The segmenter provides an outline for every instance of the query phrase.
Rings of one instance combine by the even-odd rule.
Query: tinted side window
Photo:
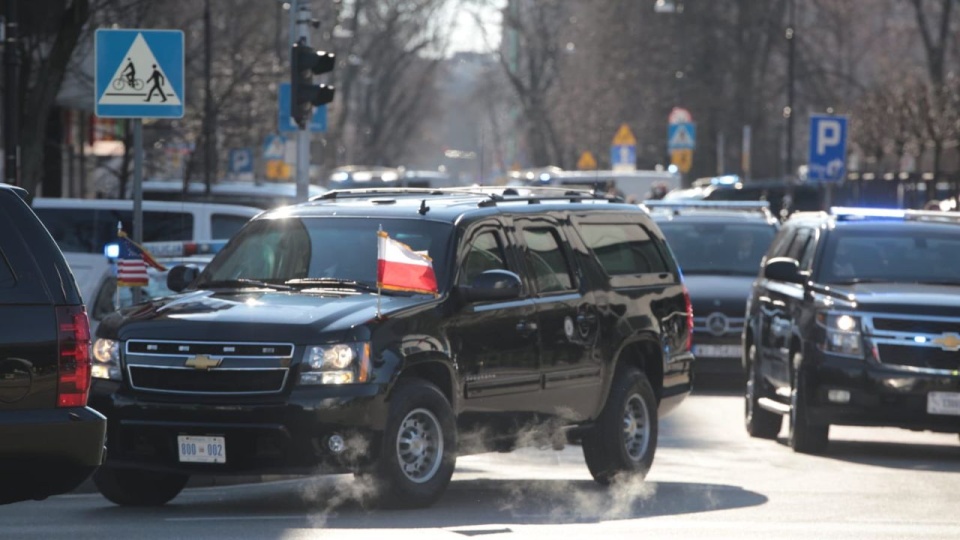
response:
[[[792,228],[783,228],[773,241],[768,251],[767,256],[769,258],[787,256],[786,253],[789,246],[796,233],[796,229]]]
[[[484,271],[495,269],[507,269],[504,252],[499,238],[494,231],[484,231],[474,237],[468,249],[464,262],[463,271],[461,275],[460,283],[469,284]]]
[[[118,222],[122,224],[125,231],[132,232],[132,211],[123,210],[90,209],[78,208],[37,208],[36,212],[62,251],[94,253],[102,252],[104,245],[116,240]],[[144,242],[161,241],[191,240],[193,236],[193,217],[190,213],[144,211],[143,216],[144,227],[143,238]]]
[[[573,282],[566,256],[562,250],[557,232],[553,229],[543,228],[526,228],[521,231],[527,248],[528,264],[537,287],[540,292],[553,292],[573,289]]]
[[[248,222],[250,218],[242,216],[238,216],[227,214],[213,214],[211,217],[211,238],[218,240],[231,238],[240,228]]]
[[[650,235],[638,224],[617,225],[609,224],[582,224],[581,234],[586,244],[594,253],[607,274],[612,276],[619,275],[668,272],[668,266]]]
[[[812,230],[808,228],[800,228],[797,232],[786,252],[786,256],[800,261],[809,242],[812,236]]]

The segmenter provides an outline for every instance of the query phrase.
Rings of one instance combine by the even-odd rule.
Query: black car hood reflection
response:
[[[755,276],[734,275],[730,276],[704,275],[684,275],[684,282],[690,294],[695,316],[703,316],[716,311],[721,311],[729,315],[740,317],[744,315],[745,307]]]
[[[377,317],[377,295],[368,293],[350,293],[340,294],[328,291],[321,293],[250,290],[222,292],[198,291],[164,298],[129,308],[104,319],[98,331],[98,336],[123,339],[136,338],[156,339],[173,334],[171,327],[180,339],[226,340],[261,339],[299,341],[312,330],[318,332],[342,332],[364,325]],[[380,300],[380,313],[385,317],[399,310],[434,303],[434,298],[422,295],[406,296],[393,296],[383,295]]]
[[[882,283],[862,283],[847,285],[828,285],[831,294],[852,300],[859,311],[864,311],[910,313],[922,315],[936,315],[955,316],[960,315],[960,284],[951,285],[943,284],[922,284],[886,282]]]

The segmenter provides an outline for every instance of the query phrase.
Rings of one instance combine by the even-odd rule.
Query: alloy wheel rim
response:
[[[633,394],[626,401],[623,418],[623,431],[624,447],[627,454],[632,461],[639,461],[646,455],[649,444],[650,432],[649,412],[645,402],[639,394]]]
[[[409,412],[400,424],[397,435],[396,451],[398,463],[402,472],[406,478],[415,483],[425,483],[432,479],[440,467],[442,461],[444,449],[442,428],[438,419],[430,410],[419,408]]]

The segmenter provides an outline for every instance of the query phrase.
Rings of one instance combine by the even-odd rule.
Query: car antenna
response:
[[[426,215],[426,214],[430,209],[431,208],[426,205],[426,201],[424,198],[421,202],[421,203],[420,207],[418,211],[420,215]]]

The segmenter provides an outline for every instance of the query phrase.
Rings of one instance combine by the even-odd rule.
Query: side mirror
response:
[[[805,278],[799,271],[799,264],[797,260],[787,257],[776,257],[769,260],[764,267],[763,274],[765,278],[776,281],[780,281],[801,284],[804,282]]]
[[[469,286],[463,286],[458,289],[463,299],[470,302],[480,301],[508,300],[518,298],[521,290],[521,281],[519,276],[512,272],[504,270],[487,270],[474,278]]]
[[[169,270],[167,277],[167,287],[174,292],[181,292],[195,280],[199,274],[199,268],[193,265],[177,265]]]

